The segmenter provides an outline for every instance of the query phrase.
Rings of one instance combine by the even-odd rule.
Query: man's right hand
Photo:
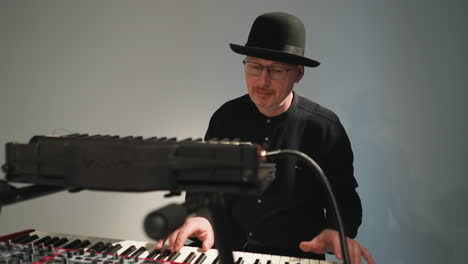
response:
[[[189,217],[184,223],[181,227],[177,229],[166,238],[158,241],[156,248],[158,249],[162,249],[167,239],[168,243],[168,249],[172,252],[177,252],[183,247],[186,240],[190,237],[195,237],[202,241],[202,251],[206,251],[210,249],[214,244],[214,233],[213,228],[211,224],[206,218],[202,217]]]

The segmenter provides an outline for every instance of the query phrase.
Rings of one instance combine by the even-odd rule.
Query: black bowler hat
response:
[[[304,24],[299,18],[289,14],[281,12],[265,13],[257,17],[252,26],[247,43],[243,46],[230,43],[231,49],[237,53],[249,56],[284,62],[292,64],[301,65],[312,67],[318,67],[320,62],[304,57],[305,41],[306,36]]]

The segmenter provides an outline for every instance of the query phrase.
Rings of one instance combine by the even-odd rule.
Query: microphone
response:
[[[144,229],[147,236],[155,240],[159,240],[166,237],[179,227],[183,225],[189,213],[187,209],[184,205],[178,204],[170,204],[150,213],[145,217],[144,224]]]

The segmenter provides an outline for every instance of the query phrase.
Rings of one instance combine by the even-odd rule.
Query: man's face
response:
[[[304,67],[302,66],[295,65],[252,57],[247,57],[246,59],[247,63],[252,62],[251,64],[245,67],[250,66],[257,70],[264,67],[258,75],[253,74],[246,71],[245,75],[248,92],[251,99],[257,107],[264,115],[271,116],[279,115],[288,109],[292,101],[293,96],[292,92],[294,84],[300,81],[304,73]],[[275,69],[279,70],[284,69],[286,72],[283,78],[275,79]],[[270,68],[270,73],[267,69],[268,66],[276,68]]]

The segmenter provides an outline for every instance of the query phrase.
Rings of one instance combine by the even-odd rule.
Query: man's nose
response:
[[[268,69],[269,68],[264,67],[261,72],[259,76],[259,79],[263,82],[265,86],[268,86],[271,82],[272,79],[271,78],[270,73]]]

